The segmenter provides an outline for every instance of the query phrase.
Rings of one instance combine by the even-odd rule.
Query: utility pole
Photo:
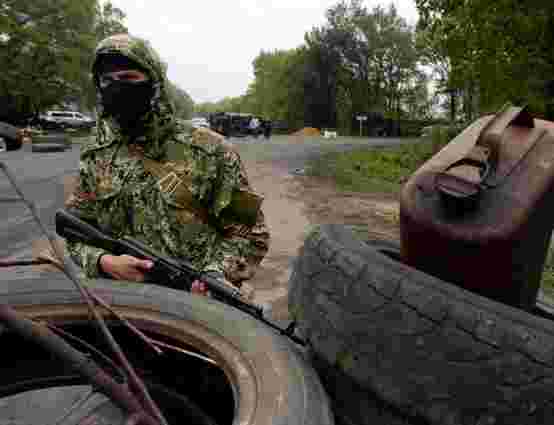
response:
[[[356,118],[359,122],[360,128],[360,136],[361,138],[363,134],[362,130],[363,126],[363,122],[367,120],[369,118],[365,115],[360,115],[356,116]]]

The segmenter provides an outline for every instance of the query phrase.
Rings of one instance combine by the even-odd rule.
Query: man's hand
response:
[[[192,293],[205,296],[210,296],[208,289],[205,283],[199,280],[195,280],[192,284],[191,289],[191,293]]]
[[[153,267],[152,261],[148,260],[142,260],[132,256],[126,255],[117,256],[105,254],[100,257],[99,266],[103,272],[118,280],[125,280],[139,282],[144,282],[145,278],[145,273]]]
[[[220,277],[219,280],[223,283],[235,289],[239,289],[240,295],[246,300],[252,301],[254,294],[254,288],[250,285],[243,282],[240,287],[234,285],[226,279]],[[211,295],[206,284],[199,280],[195,280],[192,284],[191,288],[191,292],[195,294],[206,296],[210,297]]]

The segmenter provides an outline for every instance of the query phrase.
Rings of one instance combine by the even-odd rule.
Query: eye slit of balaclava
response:
[[[135,61],[127,57],[120,54],[110,53],[99,55],[97,62],[95,66],[95,74],[98,76],[103,74],[107,72],[111,72],[123,70],[136,70],[141,72],[148,76],[149,72],[145,68]]]
[[[113,54],[107,54],[100,57],[95,67],[95,73],[96,81],[101,97],[101,101],[106,114],[113,116],[123,125],[134,124],[137,120],[151,109],[151,102],[153,97],[154,91],[153,83],[147,71],[137,63],[121,55]],[[120,80],[109,78],[102,78],[103,74],[124,70],[134,70],[139,71],[144,74],[149,79],[136,81]]]

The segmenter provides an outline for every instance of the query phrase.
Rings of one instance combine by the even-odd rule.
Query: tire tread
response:
[[[397,262],[358,239],[345,226],[325,225],[309,236],[300,252],[291,279],[290,309],[300,323],[301,331],[310,341],[316,355],[370,393],[409,416],[433,423],[464,424],[496,423],[509,424],[540,424],[551,414],[554,397],[554,329],[551,322],[471,293]]]

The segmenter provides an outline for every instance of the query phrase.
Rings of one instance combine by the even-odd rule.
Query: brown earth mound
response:
[[[293,132],[293,136],[321,136],[321,133],[319,129],[310,127],[306,127],[302,129],[294,133]]]

